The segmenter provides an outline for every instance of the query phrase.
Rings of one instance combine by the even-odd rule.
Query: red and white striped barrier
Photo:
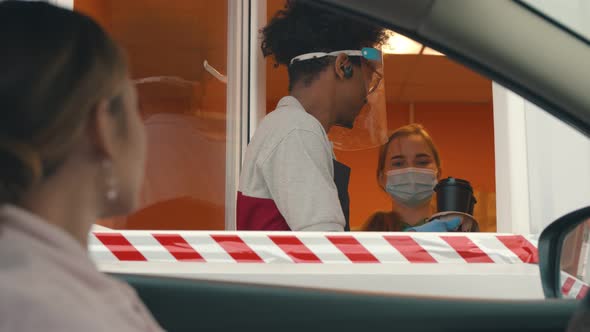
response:
[[[538,263],[536,237],[493,233],[316,233],[290,232],[215,232],[181,231],[177,232],[163,231],[94,231],[89,237],[89,249],[91,257],[97,262],[138,261],[161,262],[238,263],[313,263],[319,264],[368,263],[484,263],[509,264]]]
[[[588,284],[569,274],[565,272],[561,271],[561,276],[560,280],[561,286],[561,290],[563,297],[567,298],[580,299],[584,298],[590,289]]]

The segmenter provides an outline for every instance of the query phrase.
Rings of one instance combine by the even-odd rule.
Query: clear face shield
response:
[[[361,50],[344,50],[327,53],[320,52],[304,54],[293,58],[290,63],[327,56],[337,56],[342,53],[352,56],[357,56],[361,57],[361,71],[363,75],[366,95],[366,103],[356,118],[352,129],[334,126],[329,133],[329,137],[332,142],[335,149],[346,151],[353,151],[369,149],[381,146],[387,142],[388,137],[386,109],[386,100],[384,82],[383,77],[384,73],[382,52],[375,48],[364,48]]]
[[[362,57],[361,64],[361,68],[364,78],[366,95],[366,103],[356,118],[352,129],[340,127],[333,127],[329,133],[329,137],[332,142],[335,149],[346,151],[353,151],[369,149],[381,146],[387,142],[388,137],[385,88],[383,78],[384,73],[383,68],[383,60],[381,51],[374,48],[364,48],[360,51]]]

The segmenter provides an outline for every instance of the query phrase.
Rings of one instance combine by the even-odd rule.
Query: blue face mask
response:
[[[434,192],[433,190],[437,181],[435,171],[424,168],[406,168],[398,170],[393,170],[386,173],[387,177],[386,190],[394,200],[406,206],[412,207],[416,207],[424,204],[430,200]]]

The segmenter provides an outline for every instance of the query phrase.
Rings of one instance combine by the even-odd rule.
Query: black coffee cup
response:
[[[437,208],[438,212],[454,211],[461,212],[473,215],[474,206],[477,202],[473,194],[473,189],[469,182],[466,180],[450,177],[440,181],[435,187],[434,190],[437,194]]]

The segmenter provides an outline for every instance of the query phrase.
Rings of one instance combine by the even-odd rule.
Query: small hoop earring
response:
[[[104,160],[102,164],[105,175],[106,192],[105,195],[106,199],[111,202],[117,199],[119,195],[118,188],[117,190],[118,182],[113,171],[112,161],[108,160]]]

